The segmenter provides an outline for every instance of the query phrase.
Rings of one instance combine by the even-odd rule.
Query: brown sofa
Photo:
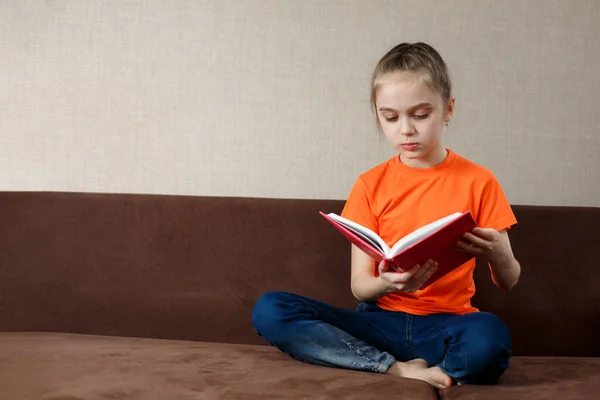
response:
[[[320,217],[317,211],[340,212],[343,200],[297,200],[148,195],[23,192],[0,192],[0,399],[88,400],[113,399],[401,399],[590,399],[600,394],[600,208],[514,206],[519,223],[510,235],[524,270],[519,285],[506,295],[492,285],[487,267],[481,263],[476,270],[477,294],[473,304],[502,317],[512,330],[515,356],[500,385],[454,387],[438,392],[423,382],[370,373],[313,366],[298,362],[267,345],[254,332],[249,321],[253,304],[267,290],[289,290],[349,309],[357,305],[349,290],[349,243]]]

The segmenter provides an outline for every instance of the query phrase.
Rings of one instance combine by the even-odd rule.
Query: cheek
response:
[[[441,136],[441,134],[443,130],[443,122],[441,123],[438,121],[433,119],[429,119],[431,120],[422,121],[420,127],[420,131],[428,136],[434,137]]]
[[[383,135],[387,140],[390,144],[394,145],[399,139],[393,127],[388,124],[387,126],[385,125],[381,125],[381,131]]]
[[[389,128],[383,127],[382,132],[385,137],[389,140],[392,141],[395,136],[394,134]]]
[[[384,120],[379,119],[378,122],[379,127],[384,134],[385,135],[387,136],[392,134],[395,128],[394,129],[394,124],[392,124]]]

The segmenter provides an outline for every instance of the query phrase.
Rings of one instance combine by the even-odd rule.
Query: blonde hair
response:
[[[433,90],[440,94],[445,103],[451,98],[451,83],[448,69],[446,64],[438,52],[432,47],[425,43],[419,42],[417,43],[402,43],[394,47],[380,59],[373,72],[371,83],[371,106],[376,116],[378,128],[379,128],[379,122],[377,118],[376,101],[376,95],[381,86],[383,78],[386,74],[402,71],[411,71],[422,74],[425,81]]]

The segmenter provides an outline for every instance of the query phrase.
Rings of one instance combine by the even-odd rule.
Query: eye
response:
[[[387,122],[394,122],[398,120],[398,117],[384,117]]]
[[[429,115],[429,113],[424,114],[414,115],[414,118],[417,119],[426,119]]]

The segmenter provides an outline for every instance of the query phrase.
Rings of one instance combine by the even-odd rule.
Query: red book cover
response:
[[[430,258],[438,263],[438,270],[422,285],[422,290],[438,279],[470,260],[474,256],[457,250],[456,243],[461,239],[463,234],[478,226],[469,210],[456,215],[440,227],[432,228],[434,232],[425,232],[415,238],[411,244],[393,256],[387,256],[377,243],[377,239],[383,242],[376,234],[375,240],[365,237],[363,233],[358,233],[346,224],[339,222],[336,218],[341,218],[333,213],[333,217],[320,211],[322,216],[351,242],[379,263],[385,259],[389,264],[391,268],[399,272],[403,272],[410,269],[417,264],[422,264]]]

